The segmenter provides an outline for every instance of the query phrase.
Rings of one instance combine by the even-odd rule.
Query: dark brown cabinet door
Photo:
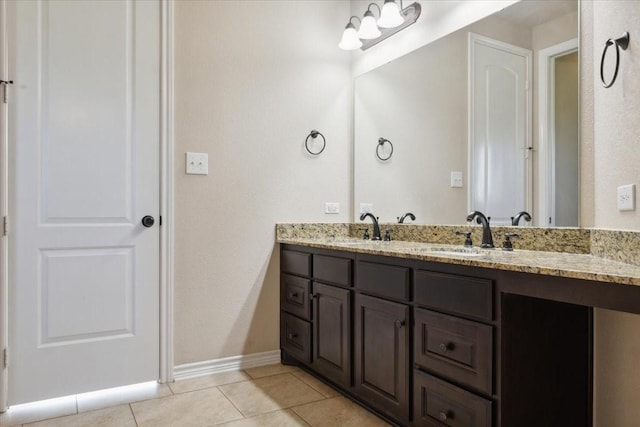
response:
[[[409,418],[408,400],[409,392],[409,307],[404,305],[356,293],[355,299],[354,338],[355,352],[355,392],[362,398],[378,409],[403,422],[407,422]]]
[[[314,320],[313,325],[314,329],[313,340],[313,366],[315,370],[339,384],[349,388],[351,381],[351,332],[350,311],[351,291],[318,283],[313,283],[313,304]]]

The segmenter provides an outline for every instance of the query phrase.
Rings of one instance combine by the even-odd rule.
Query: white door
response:
[[[10,182],[10,216],[9,341],[10,359],[8,400],[13,404],[157,379],[159,370],[159,133],[160,2],[156,1],[44,1],[8,1],[9,45],[9,72],[14,83],[9,106]],[[147,229],[140,223],[143,215],[155,216],[155,225]]]
[[[470,210],[478,210],[491,217],[494,224],[511,224],[510,218],[519,212],[531,209],[530,149],[531,100],[529,84],[531,72],[531,51],[470,33],[469,42],[469,88],[470,99],[469,126]]]

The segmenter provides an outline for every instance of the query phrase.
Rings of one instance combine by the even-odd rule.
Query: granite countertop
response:
[[[359,253],[423,260],[503,270],[598,281],[630,285],[640,285],[640,266],[619,262],[588,254],[581,254],[524,250],[517,249],[512,252],[504,251],[500,249],[481,249],[477,247],[466,249],[461,245],[453,245],[404,241],[395,240],[390,242],[374,241],[366,241],[361,239],[345,237],[308,237],[278,236],[277,243],[297,245]]]

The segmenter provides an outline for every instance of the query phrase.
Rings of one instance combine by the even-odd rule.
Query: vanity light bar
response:
[[[370,39],[362,40],[362,45],[360,49],[364,51],[406,28],[416,22],[421,13],[421,4],[415,2],[400,11],[401,16],[404,18],[404,22],[399,26],[392,28],[380,28],[381,35],[374,39]]]
[[[385,4],[382,10],[374,3],[370,4],[362,20],[356,16],[351,17],[344,31],[339,47],[345,50],[355,50],[359,48],[363,51],[377,44],[416,22],[421,13],[421,5],[415,2],[399,11],[394,0],[385,0]],[[385,16],[386,7],[388,10],[390,6],[394,6],[396,11],[397,20],[391,19],[391,16]],[[376,25],[373,14],[371,11],[371,6],[376,6],[381,16]],[[360,28],[357,32],[352,19],[357,19],[360,23]],[[391,28],[387,25],[397,25]]]

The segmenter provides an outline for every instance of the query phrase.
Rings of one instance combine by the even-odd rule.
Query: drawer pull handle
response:
[[[394,323],[396,328],[398,328],[398,329],[404,326],[405,325],[405,321],[397,320]]]
[[[289,296],[290,299],[298,298],[298,293],[296,292],[294,293],[290,293]]]
[[[439,413],[439,419],[442,421],[446,421],[450,419],[453,419],[453,415],[452,411],[448,411],[446,412],[442,411],[440,412]]]
[[[288,336],[289,339],[296,339],[298,336],[298,334],[296,333],[289,333]]]
[[[439,346],[440,350],[444,353],[453,350],[454,347],[453,344],[449,343],[441,343]]]
[[[317,298],[317,295],[315,294],[309,294],[309,299],[312,300],[315,298]]]

